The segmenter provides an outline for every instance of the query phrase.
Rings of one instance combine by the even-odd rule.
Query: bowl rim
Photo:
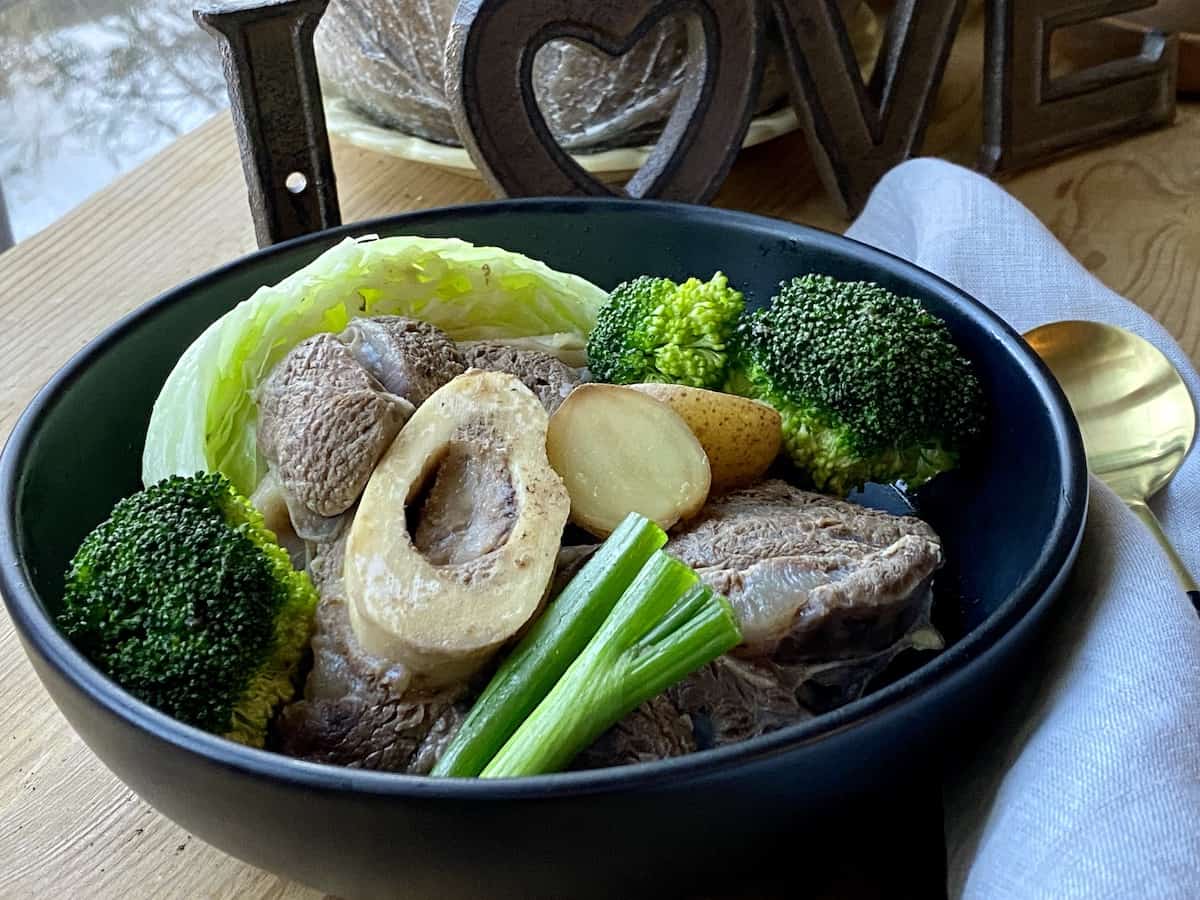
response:
[[[250,776],[280,781],[305,789],[425,799],[489,800],[536,799],[621,791],[700,777],[817,743],[895,712],[918,697],[936,695],[1018,639],[1019,626],[1047,612],[1051,590],[1073,561],[1083,534],[1088,499],[1087,472],[1082,440],[1067,400],[1048,369],[1013,328],[988,308],[947,281],[903,259],[859,241],[819,229],[745,212],[671,202],[614,198],[520,198],[411,211],[325,229],[255,251],[173,287],[120,318],[73,355],[39,391],[20,416],[0,456],[0,591],[28,654],[37,654],[59,677],[100,709],[173,748]],[[655,216],[736,226],[871,263],[908,281],[916,293],[938,294],[953,303],[963,316],[1003,345],[1033,384],[1050,416],[1064,478],[1052,527],[1032,568],[989,617],[934,659],[879,690],[825,714],[742,742],[664,760],[601,769],[504,779],[454,779],[356,769],[305,761],[235,743],[178,721],[133,697],[102,673],[61,634],[39,600],[17,540],[21,474],[45,414],[108,348],[170,306],[246,267],[305,247],[332,246],[346,237],[419,232],[421,225],[467,216],[500,216],[517,211],[559,215],[585,215],[596,212]]]

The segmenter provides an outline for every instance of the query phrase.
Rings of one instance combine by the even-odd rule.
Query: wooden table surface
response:
[[[222,115],[182,139],[51,227],[0,256],[0,440],[34,393],[71,354],[120,316],[175,284],[255,248],[229,119]],[[124,898],[189,897],[310,898],[320,894],[246,865],[200,842],[158,814],[112,776],[73,733],[38,682],[4,613],[0,610],[0,704],[8,727],[0,736],[0,897]],[[1159,318],[1200,364],[1200,108],[1182,105],[1175,126],[1071,157],[1010,179],[1005,187],[1034,211],[1090,271]],[[349,222],[392,212],[487,199],[478,181],[334,144],[344,220]],[[744,152],[716,203],[840,231],[844,228],[820,190],[800,137],[792,135]],[[957,48],[927,149],[969,165],[977,143],[978,68],[962,64]]]

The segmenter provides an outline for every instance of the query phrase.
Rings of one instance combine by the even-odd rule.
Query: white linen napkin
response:
[[[1008,709],[985,753],[948,777],[944,790],[950,895],[971,898],[1200,898],[1200,621],[1153,538],[1109,489],[1093,478],[1090,510],[1080,557],[1052,625],[1054,658],[1032,658],[1018,699]],[[1163,327],[1143,311],[1103,286],[1015,199],[983,177],[941,161],[922,159],[901,164],[883,179],[847,235],[900,256],[944,278],[995,310],[1019,332],[1058,319],[1097,320],[1125,326],[1154,342],[1182,372],[1194,398],[1200,397],[1200,375]],[[1196,451],[1153,506],[1184,562],[1200,576],[1200,453]]]

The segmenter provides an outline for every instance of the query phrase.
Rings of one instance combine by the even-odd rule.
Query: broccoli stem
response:
[[[736,645],[742,637],[727,600],[697,582],[696,573],[674,558],[659,550],[629,587],[600,630],[536,709],[532,712],[481,773],[486,778],[514,777],[559,771],[600,734],[646,700]]]
[[[666,544],[667,536],[656,524],[637,514],[630,514],[586,563],[506,659],[476,702],[431,774],[440,776],[469,777],[478,775],[536,706],[540,703],[594,635],[654,552]]]

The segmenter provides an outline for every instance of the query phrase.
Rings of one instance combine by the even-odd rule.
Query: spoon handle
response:
[[[1149,529],[1167,556],[1195,608],[1200,612],[1200,587],[1195,580],[1167,537],[1156,517],[1144,501],[1135,499],[1128,499],[1127,504]]]

